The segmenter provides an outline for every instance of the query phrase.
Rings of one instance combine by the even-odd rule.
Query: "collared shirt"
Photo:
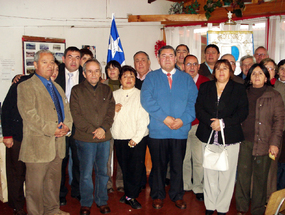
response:
[[[282,81],[279,77],[278,80],[283,83],[285,83],[285,81]]]
[[[176,71],[176,68],[172,68],[174,69],[170,72],[171,75],[171,79],[173,74],[174,75]],[[162,72],[167,75],[169,72],[166,71],[162,69]]]
[[[71,81],[72,86],[70,89],[73,89],[71,88],[76,85],[79,84],[79,70],[77,70],[71,73],[74,75],[72,76]],[[67,69],[66,67],[65,70],[65,81],[66,79],[65,85],[65,89],[67,89],[67,85],[68,83],[69,77],[68,73],[70,73]],[[70,96],[71,92],[66,92],[68,90],[65,90],[66,95],[67,97],[68,93]]]
[[[243,73],[242,74],[242,78],[245,80],[247,76]]]
[[[49,87],[48,88],[48,83],[51,82],[53,88],[57,96],[59,101],[62,114],[62,120],[64,121],[65,116],[64,111],[64,107],[62,98],[58,91],[51,80],[49,81],[36,73],[35,74],[42,82],[47,90],[51,97],[52,98],[51,92],[52,93]]]
[[[198,72],[197,74],[193,79],[193,80],[195,83],[195,85],[199,77],[199,76]]]
[[[205,64],[208,68],[211,74],[213,73],[213,69],[211,69],[209,65],[208,65],[206,61],[205,60]]]
[[[147,74],[151,71],[152,71],[150,67],[149,70],[145,75],[144,74],[142,78],[140,78],[138,71],[137,74],[137,79],[140,79],[138,80],[144,81],[145,78]]]

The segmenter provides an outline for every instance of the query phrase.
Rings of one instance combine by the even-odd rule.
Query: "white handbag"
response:
[[[212,130],[211,134],[205,147],[203,165],[204,168],[219,171],[227,171],[229,167],[228,166],[228,155],[225,143],[224,133],[223,129],[222,120],[219,120],[220,124],[222,140],[223,141],[223,145],[221,145],[209,144],[212,136],[214,132],[214,130]]]

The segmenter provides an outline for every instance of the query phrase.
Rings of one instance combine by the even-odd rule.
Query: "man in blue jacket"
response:
[[[149,147],[152,160],[152,167],[153,181],[150,194],[153,200],[153,208],[160,209],[163,205],[163,200],[166,196],[165,189],[165,180],[167,164],[170,160],[170,172],[171,176],[170,181],[171,186],[169,190],[169,194],[170,198],[179,209],[186,209],[186,204],[183,200],[184,191],[183,190],[183,177],[182,170],[186,147],[188,133],[191,128],[191,123],[195,118],[195,105],[197,94],[197,88],[192,78],[186,73],[175,68],[176,57],[175,56],[175,50],[170,46],[163,46],[158,53],[158,60],[161,67],[162,68],[149,73],[146,77],[141,90],[141,104],[150,115],[149,134]]]

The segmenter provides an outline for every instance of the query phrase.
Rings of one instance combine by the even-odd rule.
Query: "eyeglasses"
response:
[[[231,66],[232,65],[236,65],[236,63],[232,61],[230,61]]]
[[[254,55],[259,57],[263,57],[268,55],[267,54],[261,53],[255,53]]]
[[[185,66],[189,67],[193,66],[194,67],[198,66],[198,63],[187,63]]]
[[[275,71],[275,68],[270,67],[266,67],[268,71]]]

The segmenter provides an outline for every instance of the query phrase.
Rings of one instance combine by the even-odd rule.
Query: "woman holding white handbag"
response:
[[[221,215],[228,212],[234,189],[235,179],[240,143],[244,138],[241,124],[246,118],[248,114],[248,102],[245,87],[231,80],[234,74],[230,64],[227,60],[219,60],[215,65],[213,72],[214,80],[209,82],[203,83],[200,87],[196,103],[196,117],[200,122],[197,130],[196,135],[204,143],[202,147],[205,148],[208,141],[204,156],[204,199],[206,210],[206,215],[211,215],[216,210]],[[217,158],[217,165],[213,165],[213,157]],[[220,161],[224,158],[227,160]]]

